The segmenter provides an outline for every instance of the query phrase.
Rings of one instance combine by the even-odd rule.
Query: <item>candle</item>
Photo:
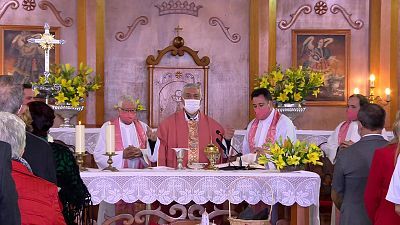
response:
[[[373,87],[371,88],[375,87],[375,82],[374,84],[375,80],[375,75],[373,74],[371,74],[369,79],[370,81],[370,87]]]
[[[390,97],[391,92],[390,88],[386,88],[385,91],[386,96],[386,100],[388,103],[391,99],[390,100],[391,95]]]
[[[229,210],[228,215],[229,217],[227,218],[232,218],[231,215],[231,204],[229,200],[228,201],[228,212]]]
[[[360,94],[360,92],[359,88],[355,88],[353,92],[355,94]]]
[[[115,151],[115,126],[111,124],[111,122],[109,122],[109,123],[106,127],[106,152],[109,153],[114,153]]]
[[[76,125],[75,128],[75,152],[78,153],[84,153],[85,151],[85,125],[81,125],[81,121],[79,121],[79,125]]]

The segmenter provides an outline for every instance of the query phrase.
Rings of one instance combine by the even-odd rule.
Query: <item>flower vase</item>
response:
[[[279,171],[284,172],[291,172],[296,171],[305,170],[305,166],[303,165],[293,165],[289,166],[286,166],[282,169]]]
[[[301,114],[305,112],[306,108],[307,107],[301,106],[303,105],[299,102],[289,103],[284,103],[278,102],[277,108],[277,111],[285,115],[293,121]]]
[[[50,105],[50,107],[55,111],[55,115],[56,114],[63,118],[64,122],[60,125],[60,127],[65,128],[73,128],[74,126],[74,125],[70,123],[72,118],[75,116],[84,109],[84,106],[80,106],[74,107],[70,104],[68,103],[66,103],[62,105]]]

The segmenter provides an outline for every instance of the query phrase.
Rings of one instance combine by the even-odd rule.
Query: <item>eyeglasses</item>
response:
[[[131,113],[138,111],[135,109],[131,109],[119,108],[121,111]]]

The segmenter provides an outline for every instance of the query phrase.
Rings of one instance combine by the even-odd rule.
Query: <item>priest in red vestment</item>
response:
[[[185,155],[183,165],[186,166],[193,163],[208,163],[208,160],[204,152],[204,150],[208,144],[212,143],[219,148],[221,154],[220,163],[224,157],[224,153],[215,140],[217,139],[221,140],[216,131],[220,131],[223,136],[224,134],[224,129],[220,124],[200,111],[201,101],[202,98],[200,84],[198,83],[190,83],[183,86],[182,95],[184,105],[184,109],[177,112],[166,118],[159,126],[157,135],[160,141],[158,156],[158,166],[166,166],[175,168],[177,165],[176,152],[171,148],[188,148],[189,150]],[[233,131],[230,130],[225,136],[225,140],[230,140],[233,136]]]

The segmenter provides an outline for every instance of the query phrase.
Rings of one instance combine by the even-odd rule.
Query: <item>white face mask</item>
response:
[[[193,114],[197,112],[200,108],[200,100],[192,99],[184,99],[184,107],[185,109],[188,113]]]

